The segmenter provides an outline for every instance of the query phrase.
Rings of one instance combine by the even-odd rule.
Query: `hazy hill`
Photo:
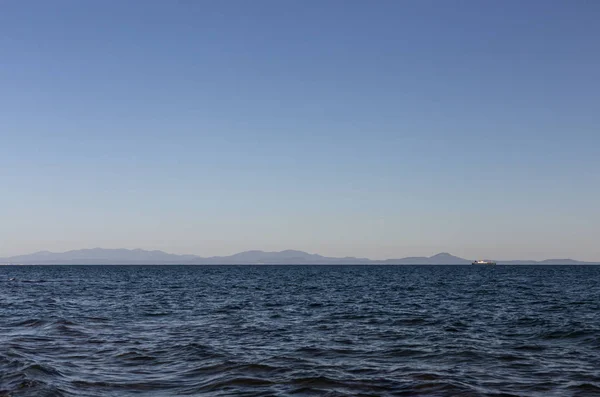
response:
[[[122,263],[174,263],[188,261],[198,257],[191,255],[181,255],[169,254],[162,251],[149,251],[138,249],[131,250],[125,249],[109,249],[96,248],[90,249],[73,250],[61,253],[55,253],[44,251],[26,255],[17,256],[1,259],[0,261],[14,263],[65,264],[77,263],[80,264],[99,263],[103,264]]]
[[[210,257],[206,258],[194,255],[184,255],[170,254],[159,250],[149,251],[138,249],[110,249],[94,248],[68,251],[61,253],[55,253],[44,251],[26,255],[15,256],[6,258],[0,258],[0,263],[33,264],[358,264],[439,265],[446,264],[451,265],[470,264],[472,260],[454,256],[448,253],[442,253],[429,257],[411,257],[382,260],[371,260],[367,258],[343,257],[345,258],[327,257],[295,250],[288,250],[277,252],[268,252],[256,250],[241,252],[230,256]],[[550,259],[542,261],[497,261],[501,264],[585,264],[587,263],[569,259]]]
[[[398,259],[390,259],[383,261],[373,261],[376,262],[388,264],[469,264],[473,261],[454,256],[448,253],[440,253],[430,257],[410,257]]]

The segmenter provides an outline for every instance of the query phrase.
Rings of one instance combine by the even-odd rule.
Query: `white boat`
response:
[[[472,265],[496,265],[496,262],[489,260],[477,260],[473,262],[472,261]]]

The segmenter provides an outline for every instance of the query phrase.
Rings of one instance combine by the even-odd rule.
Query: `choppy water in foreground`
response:
[[[313,396],[511,395],[540,396],[600,395],[600,266],[506,266],[486,267],[464,266],[36,266],[0,267],[0,396],[174,396],[178,395]]]

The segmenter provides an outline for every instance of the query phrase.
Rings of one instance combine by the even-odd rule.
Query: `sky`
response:
[[[276,250],[295,249],[332,256],[356,256],[376,259],[433,254],[444,251],[467,258],[522,259],[567,258],[600,261],[600,2],[583,0],[473,1],[232,0],[228,1],[2,0],[0,10],[0,256],[96,247],[154,249],[207,256],[231,254],[248,249]]]

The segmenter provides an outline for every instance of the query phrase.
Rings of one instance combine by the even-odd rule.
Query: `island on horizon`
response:
[[[474,259],[467,259],[455,256],[445,252],[430,256],[409,257],[380,260],[373,260],[368,258],[346,257],[328,257],[296,250],[287,250],[275,252],[256,250],[246,251],[227,256],[202,257],[195,255],[185,255],[171,254],[159,250],[125,249],[112,249],[94,248],[74,250],[58,253],[42,251],[31,254],[0,258],[0,264],[36,264],[45,265],[60,264],[101,265],[152,264],[158,265],[165,264],[207,265],[248,264],[293,265],[302,265],[306,264],[323,265],[333,264],[364,265],[467,265],[472,263]],[[497,264],[516,265],[525,265],[529,264],[544,265],[581,265],[600,264],[600,262],[588,262],[571,259],[547,259],[542,261],[530,260],[495,260]]]

